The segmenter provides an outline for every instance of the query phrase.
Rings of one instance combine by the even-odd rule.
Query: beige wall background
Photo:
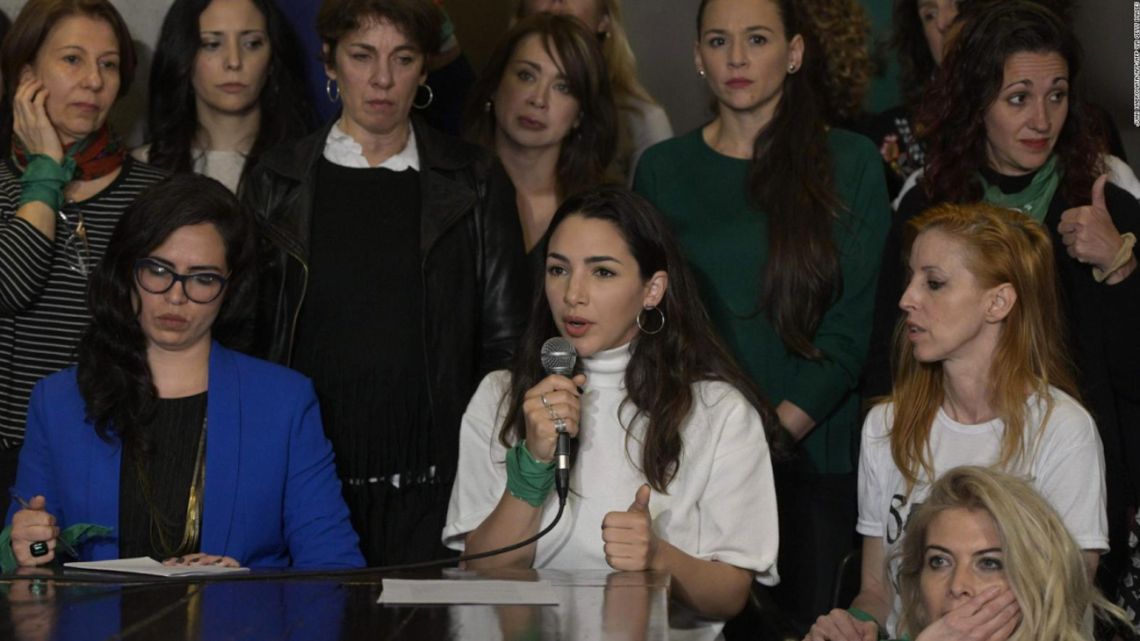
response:
[[[630,39],[638,58],[642,81],[666,109],[677,132],[682,133],[702,124],[710,117],[708,96],[693,69],[691,52],[697,0],[623,0],[623,7]],[[1132,35],[1134,3],[1127,0],[1082,0],[1074,26],[1086,49],[1085,86],[1091,98],[1109,110],[1121,131],[1133,168],[1140,168],[1140,128],[1133,125],[1133,42]],[[141,69],[134,89],[117,109],[113,119],[119,130],[141,137],[141,127],[129,125],[140,120],[144,105],[146,73],[162,19],[171,0],[111,0],[126,18],[140,47]],[[456,24],[457,34],[478,72],[498,39],[505,31],[516,0],[444,0]],[[0,8],[13,18],[25,0],[0,0]]]

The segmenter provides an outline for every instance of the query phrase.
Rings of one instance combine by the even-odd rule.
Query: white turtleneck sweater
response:
[[[734,387],[725,383],[708,381],[694,384],[694,407],[682,430],[683,446],[678,474],[663,494],[652,491],[649,506],[656,535],[696,558],[723,562],[755,572],[758,582],[775,585],[778,538],[776,502],[768,449],[759,414]],[[626,429],[635,410],[629,403],[618,417],[619,407],[625,397],[624,372],[630,356],[629,344],[581,360],[581,371],[587,378],[582,403],[578,450],[571,474],[571,490],[562,522],[537,544],[534,567],[561,569],[607,569],[600,526],[607,512],[628,510],[645,478],[639,467],[646,420],[640,419],[629,428],[628,451]],[[506,488],[505,449],[497,439],[506,412],[502,402],[509,390],[510,372],[497,370],[484,378],[466,410],[461,426],[459,468],[451,496],[443,540],[451,548],[463,550],[466,534],[476,528],[494,509]],[[715,639],[722,623],[690,620],[684,626],[694,626],[684,638]],[[558,502],[553,490],[543,506],[542,528],[555,518]]]

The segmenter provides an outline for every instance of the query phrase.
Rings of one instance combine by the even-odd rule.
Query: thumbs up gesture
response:
[[[625,571],[640,571],[650,569],[657,569],[655,564],[659,541],[652,528],[652,518],[649,512],[650,487],[647,483],[638,488],[633,502],[625,512],[610,512],[604,517],[602,525],[602,535],[607,563],[616,570]]]
[[[1082,263],[1088,264],[1103,271],[1110,266],[1123,243],[1123,239],[1113,223],[1105,202],[1105,187],[1108,176],[1103,174],[1093,185],[1090,205],[1071,208],[1063,212],[1058,229],[1069,255]]]

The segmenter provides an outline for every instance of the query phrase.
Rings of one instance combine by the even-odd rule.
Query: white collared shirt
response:
[[[341,128],[339,121],[332,126],[326,140],[322,156],[328,161],[340,166],[352,168],[370,168],[371,166],[363,154],[362,146]],[[420,163],[414,130],[409,124],[407,142],[401,151],[382,162],[378,167],[398,172],[408,169],[419,171]]]

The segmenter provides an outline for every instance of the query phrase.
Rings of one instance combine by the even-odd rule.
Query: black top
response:
[[[349,479],[423,472],[433,464],[430,443],[430,410],[423,353],[423,287],[421,278],[419,177],[416,171],[341,167],[322,158],[317,167],[315,201],[321,205],[312,218],[308,289],[298,324],[293,366],[313,379],[321,404],[325,430],[333,444],[341,476]]]
[[[120,469],[119,510],[120,558],[149,556],[161,559],[198,551],[197,543],[192,549],[177,549],[184,533],[189,492],[193,477],[201,431],[206,420],[207,392],[193,396],[173,399],[158,399],[154,419],[141,431],[146,452],[142,455],[133,447],[125,447]]]

